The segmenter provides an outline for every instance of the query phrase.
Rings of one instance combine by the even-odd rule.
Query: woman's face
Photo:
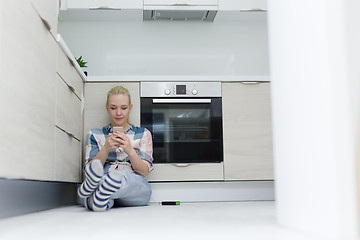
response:
[[[129,97],[125,95],[121,94],[117,94],[115,95],[111,95],[108,100],[108,105],[106,105],[106,109],[111,119],[112,125],[113,126],[126,126],[128,122],[128,118],[133,104],[129,105]]]

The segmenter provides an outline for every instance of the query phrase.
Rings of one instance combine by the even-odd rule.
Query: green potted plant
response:
[[[85,75],[87,76],[87,71],[84,70],[84,68],[87,68],[86,64],[88,63],[84,61],[81,55],[79,58],[75,58],[80,67],[83,69]]]

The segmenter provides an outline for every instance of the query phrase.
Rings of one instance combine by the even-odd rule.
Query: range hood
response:
[[[143,20],[153,20],[188,21],[206,21],[213,22],[215,18],[216,14],[218,10],[218,0],[164,0],[144,0]]]

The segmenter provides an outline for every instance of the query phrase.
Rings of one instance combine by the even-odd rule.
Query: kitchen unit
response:
[[[57,64],[56,87],[56,105],[55,124],[56,128],[55,139],[55,156],[56,160],[55,171],[55,179],[73,182],[80,182],[82,179],[81,168],[82,170],[81,152],[82,144],[81,146],[83,131],[83,108],[83,78],[74,67],[73,63],[66,55],[61,47],[57,44]],[[74,159],[79,159],[79,161],[75,161]]]
[[[161,146],[175,138],[180,138],[175,131],[170,134],[163,131],[164,127],[171,128],[171,117],[167,121],[166,126],[162,123],[165,119],[158,114],[167,112],[160,109],[173,109],[172,105],[162,102],[169,99],[175,101],[180,99],[175,97],[177,91],[183,90],[187,93],[186,97],[181,97],[180,100],[193,99],[192,87],[194,82],[183,77],[186,81],[180,81],[176,82],[168,80],[153,82],[154,76],[147,79],[143,77],[141,82],[127,81],[114,81],[114,76],[110,81],[105,77],[89,77],[85,85],[84,134],[84,139],[88,131],[95,126],[104,126],[110,123],[105,109],[107,91],[117,85],[121,85],[129,89],[134,106],[130,116],[130,121],[135,125],[141,125],[152,130],[153,138],[154,150],[154,170],[147,177],[150,182],[212,181],[257,180],[273,180],[272,144],[271,137],[271,114],[269,81],[265,78],[260,81],[254,81],[248,82],[241,79],[221,82],[215,81],[207,82],[203,79],[197,84],[217,84],[217,89],[223,100],[221,105],[222,129],[215,130],[220,136],[224,132],[221,138],[223,153],[221,157],[216,157],[214,161],[201,162],[201,158],[197,159],[190,157],[184,159],[172,160],[167,149]],[[178,104],[176,109],[187,109],[190,113],[192,102]],[[141,100],[141,86],[157,86],[153,88],[148,87],[148,92],[144,94],[146,100]],[[166,96],[166,90],[170,90],[171,98],[149,98],[149,96],[159,95]],[[150,117],[156,121],[151,124],[142,118],[149,118],[148,113],[153,113]],[[202,122],[202,127],[209,127],[208,122]],[[206,153],[208,149],[203,149],[201,153]],[[151,107],[159,104],[159,108]],[[189,153],[195,153],[193,148]],[[161,101],[158,103],[151,103],[154,101]],[[180,112],[174,114],[180,116]],[[181,134],[187,134],[183,130]],[[200,104],[198,108],[203,109]],[[165,154],[163,158],[160,154]],[[204,99],[200,96],[199,100]],[[146,109],[141,112],[142,108]],[[220,148],[217,152],[222,151]],[[201,103],[205,105],[209,103]]]
[[[191,20],[214,21],[217,15],[218,11],[226,11],[234,13],[240,11],[267,11],[267,0],[164,0],[134,0],[130,1],[126,0],[61,0],[61,4],[62,16],[74,20],[86,19],[99,20],[109,19],[126,20],[150,20],[163,19],[167,17],[177,20],[186,18],[186,14],[188,14],[187,20]],[[164,18],[162,15],[164,12]]]
[[[70,38],[65,28],[67,23],[61,21],[68,12],[85,10],[65,1],[59,6],[58,1],[26,1],[16,4],[11,0],[1,1],[1,13],[4,19],[8,19],[7,23],[1,22],[1,107],[4,111],[1,120],[4,126],[0,149],[3,155],[0,161],[4,167],[0,168],[0,181],[6,183],[13,180],[24,186],[29,183],[34,184],[44,184],[59,192],[66,194],[58,184],[54,189],[54,184],[62,183],[73,188],[82,180],[82,152],[87,131],[91,128],[108,124],[105,108],[106,92],[113,86],[121,84],[130,90],[134,106],[130,118],[133,125],[141,125],[140,83],[153,81],[160,82],[218,82],[223,89],[224,82],[236,82],[258,80],[268,81],[266,74],[266,57],[263,53],[262,44],[251,48],[247,47],[256,35],[260,40],[265,35],[264,26],[252,25],[252,29],[256,28],[256,34],[252,35],[244,23],[236,34],[246,36],[227,39],[228,45],[237,46],[232,49],[212,48],[212,43],[217,43],[222,33],[227,34],[232,31],[231,27],[238,24],[230,23],[231,28],[224,28],[225,24],[218,24],[221,12],[218,12],[213,22],[208,22],[204,25],[192,22],[193,28],[183,22],[169,23],[149,21],[145,22],[142,17],[143,9],[127,7],[129,11],[141,12],[141,18],[134,21],[102,22],[109,27],[104,29],[99,22],[94,24],[95,30],[98,26],[105,31],[118,24],[122,25],[122,31],[112,31],[113,38],[105,37],[114,42],[119,49],[114,51],[101,39],[102,35],[88,30],[87,22],[70,22],[78,30],[70,31],[74,34],[81,33],[80,37]],[[155,170],[148,176],[149,182],[157,184],[175,182],[217,183],[228,182],[229,191],[239,185],[233,185],[233,180],[269,180],[268,175],[262,177],[261,166],[255,169],[257,176],[252,177],[246,174],[239,177],[228,171],[226,166],[228,162],[231,169],[240,168],[247,169],[242,164],[250,164],[228,155],[226,150],[234,148],[222,141],[223,152],[217,151],[219,161],[190,165],[184,160],[173,165],[165,162],[155,164]],[[90,76],[87,80],[76,64],[74,58],[57,34],[62,29],[67,42],[76,56],[90,53]],[[223,129],[225,142],[233,137],[226,136],[227,126],[226,115],[233,110],[227,110],[222,102]],[[118,10],[101,9],[101,6],[92,6],[99,9],[94,11],[113,13]],[[184,137],[178,132],[168,136],[175,140]],[[95,40],[97,45],[91,48],[93,52],[85,50]],[[58,23],[58,9],[67,9],[59,15],[62,26]],[[196,123],[208,127],[207,122],[199,119]],[[88,37],[86,41],[82,41],[85,33],[97,35]],[[148,45],[138,42],[143,39],[152,42]],[[170,33],[159,38],[155,36],[165,32]],[[191,34],[190,38],[182,38],[184,33]],[[248,55],[246,59],[239,59],[238,55]],[[95,55],[101,51],[105,59]],[[94,66],[103,71],[93,72]],[[180,123],[174,119],[171,124],[175,125]],[[84,24],[84,28],[77,28],[78,24]],[[195,43],[205,48],[191,46]],[[19,66],[19,59],[26,63]],[[201,78],[192,75],[204,74]],[[202,41],[203,36],[210,41]],[[148,38],[137,37],[143,34]],[[237,39],[244,41],[239,45]],[[196,173],[188,175],[189,170]],[[123,44],[117,44],[120,38]],[[161,41],[172,44],[164,45]],[[85,14],[76,16],[84,18]],[[8,196],[15,194],[10,191]],[[75,47],[80,42],[81,47]],[[107,71],[109,75],[102,74]],[[245,69],[246,73],[240,72]],[[163,46],[167,47],[162,51]]]
[[[17,125],[13,131],[20,133],[29,145],[24,149],[28,160],[14,162],[14,168],[2,168],[0,173],[3,177],[57,181],[80,182],[82,161],[80,148],[84,146],[83,140],[91,127],[108,124],[102,98],[111,85],[120,84],[112,81],[89,82],[85,83],[85,97],[83,96],[84,78],[75,68],[71,54],[66,54],[57,42],[57,25],[55,20],[58,14],[49,14],[59,10],[59,6],[52,1],[45,2],[35,1],[16,6],[10,1],[5,1],[2,6],[10,11],[18,20],[4,26],[4,31],[11,32],[18,25],[24,26],[12,35],[3,35],[2,41],[10,47],[3,49],[4,55],[9,56],[8,61],[3,61],[4,73],[4,79],[17,79],[13,81],[4,81],[4,89],[14,89],[19,83],[27,85],[25,92],[4,91],[2,104],[6,103],[6,99],[15,96],[23,101],[14,104],[25,104],[27,111],[18,112],[6,106],[3,107],[9,110],[3,119],[4,123]],[[220,156],[215,156],[211,163],[199,162],[197,166],[189,166],[185,157],[172,165],[163,160],[159,160],[158,171],[154,171],[149,177],[150,181],[252,180],[272,179],[271,170],[271,164],[270,120],[265,121],[269,124],[260,128],[249,121],[249,128],[245,125],[240,128],[232,127],[237,122],[232,122],[231,114],[242,122],[250,113],[256,116],[256,112],[242,111],[246,109],[257,109],[265,114],[268,120],[270,110],[269,105],[260,109],[255,106],[251,107],[262,94],[269,95],[269,90],[264,91],[259,95],[255,93],[246,93],[252,89],[244,90],[239,98],[236,92],[231,92],[235,89],[227,83],[222,83],[224,101],[221,105],[223,109],[222,115],[224,119],[221,130],[216,130],[221,137],[223,128],[224,134],[223,146],[215,152]],[[140,116],[140,83],[145,78],[141,77],[135,78],[122,84],[130,90],[133,98],[134,110],[131,116],[131,121],[136,125],[141,125]],[[13,62],[24,56],[7,53],[7,49],[14,49],[15,45],[25,47],[19,54],[28,53],[27,59],[31,59],[31,67],[25,67],[20,71],[14,70]],[[16,140],[12,137],[12,131],[8,130],[4,139],[12,139],[3,144],[4,159],[14,157],[22,159],[23,152],[13,151],[13,144]],[[261,146],[267,149],[256,154],[245,153],[243,159],[238,159],[235,149],[238,144],[245,148],[247,143],[250,148],[257,149]],[[201,172],[204,168],[200,165],[204,163],[209,170],[208,177],[185,176],[184,172],[191,168]],[[242,136],[243,130],[247,128],[261,130],[261,134],[250,131]],[[67,7],[77,8],[76,1],[68,1]],[[241,108],[232,108],[237,100],[241,104],[246,104]],[[242,101],[242,96],[253,97],[255,101]],[[168,137],[180,139],[180,133],[175,133]],[[179,83],[181,79],[188,81],[187,76],[175,78]],[[83,126],[82,119],[82,112],[85,108],[85,121]],[[38,169],[32,166],[35,163],[45,167]],[[20,119],[32,119],[24,125]],[[224,78],[216,78],[218,82],[228,81]],[[234,136],[239,134],[241,140],[234,140]],[[255,141],[253,136],[259,136],[259,144]],[[27,38],[26,33],[31,33],[35,37]],[[24,105],[18,105],[16,109],[22,109]],[[255,142],[251,145],[247,139],[251,139]],[[38,46],[47,46],[44,51]],[[180,124],[174,120],[170,124]],[[241,149],[244,153],[249,149]],[[35,72],[34,69],[43,69]],[[196,162],[202,160],[192,159]],[[200,123],[206,126],[206,122]],[[32,29],[30,32],[25,29]],[[250,78],[246,77],[243,81]]]
[[[71,39],[75,52],[88,53],[89,65],[89,76],[85,84],[84,97],[84,139],[90,128],[108,125],[108,117],[104,107],[107,90],[118,84],[129,87],[134,105],[130,118],[131,122],[136,125],[142,125],[141,114],[142,103],[140,102],[141,84],[149,82],[220,82],[219,90],[228,83],[239,84],[248,81],[260,81],[262,86],[269,85],[269,77],[267,77],[266,47],[266,32],[264,14],[266,7],[266,1],[215,1],[207,1],[199,1],[199,5],[217,5],[218,11],[213,22],[159,21],[143,20],[143,10],[148,7],[163,6],[155,1],[134,1],[130,7],[120,0],[116,6],[113,1],[96,2],[91,0],[84,4],[77,0],[69,0],[63,4],[60,16],[64,38]],[[229,92],[225,86],[222,95],[226,103],[222,103],[222,124],[223,138],[221,160],[217,162],[190,164],[184,160],[171,164],[155,156],[155,170],[147,176],[150,182],[214,181],[257,180],[272,180],[272,166],[271,139],[270,102],[265,108],[257,109],[258,105],[246,98],[241,101],[241,108],[237,108],[235,103],[237,99],[235,92]],[[257,90],[246,95],[250,98],[254,94],[254,101],[267,101],[265,96],[269,96],[270,88],[262,92],[255,85],[251,85]],[[236,122],[227,120],[227,116],[234,116],[238,119],[248,121],[249,130],[245,133],[246,125],[239,128],[232,127]],[[241,16],[242,20],[238,22],[221,22],[231,12]],[[226,33],[229,37],[226,41],[230,47],[217,45]],[[82,36],[75,34],[79,31],[88,38],[83,44],[76,44]],[[266,125],[260,127],[258,117],[263,112]],[[128,13],[133,13],[136,18],[121,19]],[[235,146],[239,144],[244,155],[237,154]],[[163,1],[164,5],[179,4],[177,1]],[[247,145],[252,149],[248,152],[243,152]],[[90,19],[97,21],[92,24],[85,22]],[[231,36],[230,29],[237,34]],[[254,109],[253,113],[245,109]],[[244,140],[239,142],[236,136]],[[98,43],[99,48],[92,48]],[[234,144],[226,143],[235,140]],[[189,172],[197,173],[188,176]],[[244,22],[248,17],[249,23]],[[118,19],[112,18],[115,14]],[[114,32],[113,29],[122,29]],[[197,75],[202,75],[200,80]],[[230,96],[224,96],[224,92]]]
[[[223,98],[224,126],[224,180],[267,180],[274,179],[273,170],[272,138],[271,115],[270,82],[260,82],[256,81],[248,82],[226,82],[222,83]]]
[[[1,121],[3,127],[0,150],[2,154],[0,173],[1,178],[37,180],[76,183],[81,181],[81,158],[82,122],[83,80],[82,75],[75,70],[74,66],[57,42],[57,18],[60,4],[56,1],[39,1],[35,0],[18,2],[10,1],[2,1],[1,17],[8,20],[6,24],[2,24],[1,47],[1,68],[1,107],[3,111]]]

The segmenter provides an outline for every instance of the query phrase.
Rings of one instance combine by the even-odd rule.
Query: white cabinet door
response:
[[[83,124],[82,120],[81,101],[66,84],[60,77],[61,76],[57,75],[56,84],[56,106],[55,125],[65,131],[69,134],[75,136],[79,141],[82,137],[82,128]]]
[[[56,42],[45,26],[29,1],[1,0],[2,7],[0,14],[3,21],[1,27],[0,51],[1,65],[0,77],[1,81],[0,94],[0,104],[1,114],[0,118],[1,126],[0,150],[1,154],[0,163],[0,177],[45,180],[54,180],[54,130],[55,108],[55,50]]]
[[[84,135],[85,139],[89,130],[93,128],[97,128],[102,127],[111,123],[105,108],[106,103],[107,93],[111,88],[120,85],[128,89],[130,93],[133,106],[130,115],[130,122],[136,126],[140,126],[140,106],[139,83],[137,82],[118,82],[114,83],[85,83],[85,93],[84,122]]]
[[[74,67],[73,63],[69,59],[59,45],[57,47],[56,69],[56,71],[58,74],[65,82],[68,86],[74,93],[76,95],[81,99],[83,98],[83,90],[84,84],[82,79],[79,74]]]
[[[67,5],[67,9],[94,9],[98,8],[129,9],[142,9],[143,7],[143,0],[92,0],[67,0],[66,5]]]
[[[240,83],[222,83],[223,98],[222,96],[223,104],[224,164],[225,180],[266,180],[273,179],[272,135],[271,120],[270,87],[269,83],[248,84]]]
[[[50,31],[55,38],[57,34],[58,17],[60,4],[59,0],[31,0],[32,3],[35,9],[38,14],[43,20],[45,25],[48,25]]]
[[[56,96],[55,108],[56,112],[55,117],[56,132],[55,139],[55,181],[77,182],[81,182],[81,142],[83,134],[83,117],[82,113],[83,89],[84,84],[81,77],[75,69],[72,63],[65,54],[61,48],[57,44],[56,71]]]
[[[81,142],[74,138],[70,136],[66,133],[57,128],[56,127],[55,134],[55,165],[54,163],[55,170],[55,181],[74,182],[81,182]]]
[[[81,145],[80,141],[70,136],[66,133],[56,128],[55,133],[55,181],[74,182],[81,182]]]
[[[267,0],[219,0],[219,10],[245,10],[243,11],[252,10],[267,10]]]

